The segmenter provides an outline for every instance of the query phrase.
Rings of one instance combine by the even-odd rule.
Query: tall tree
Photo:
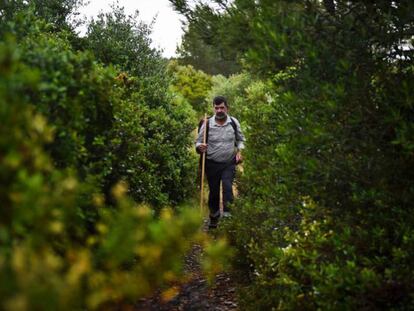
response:
[[[196,112],[201,115],[206,111],[205,99],[212,86],[212,78],[208,75],[202,71],[194,69],[191,65],[185,66],[181,66],[175,61],[171,61],[168,67],[169,71],[173,78],[172,79],[170,89],[171,87],[172,92],[180,94],[188,101]]]
[[[31,9],[35,16],[44,20],[59,29],[68,29],[73,30],[77,25],[74,18],[78,13],[78,9],[84,5],[85,5],[85,0],[33,0],[31,1],[17,0],[11,1],[3,1],[0,5],[0,23],[10,20],[12,16],[27,9]]]
[[[140,77],[154,74],[159,68],[161,61],[161,53],[155,49],[151,48],[151,42],[150,35],[152,31],[151,26],[139,20],[139,12],[137,11],[132,15],[127,15],[123,7],[116,5],[112,5],[111,12],[105,13],[100,13],[96,19],[92,19],[88,26],[87,35],[88,46],[102,63],[117,65],[123,70]]]
[[[150,102],[159,103],[164,101],[166,91],[169,82],[165,73],[167,62],[161,55],[160,51],[151,47],[151,40],[150,35],[152,30],[151,26],[139,20],[139,12],[137,11],[132,15],[127,15],[123,7],[113,4],[111,12],[101,14],[90,22],[88,26],[86,42],[87,47],[93,52],[98,60],[107,65],[111,64],[117,66],[120,71],[124,71],[133,76],[140,78],[137,80],[131,80],[139,84],[138,87],[143,89],[146,97]]]
[[[171,2],[176,10],[184,15],[187,20],[185,25],[187,29],[183,37],[182,44],[178,50],[180,64],[191,65],[211,75],[222,74],[227,76],[239,72],[241,68],[239,62],[239,49],[233,46],[234,40],[237,36],[230,36],[228,32],[238,28],[232,27],[227,27],[228,18],[215,8],[200,2],[191,10],[187,4],[182,1],[172,1]]]

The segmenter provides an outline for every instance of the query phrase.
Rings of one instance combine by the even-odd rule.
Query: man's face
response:
[[[217,105],[214,105],[214,110],[216,118],[216,119],[221,120],[225,119],[227,117],[227,113],[228,109],[226,105],[223,103],[221,103]]]

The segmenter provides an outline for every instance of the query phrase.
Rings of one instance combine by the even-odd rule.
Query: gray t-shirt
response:
[[[244,144],[245,138],[241,131],[239,120],[232,118],[236,125],[237,131],[237,135],[235,135],[233,127],[231,124],[231,119],[228,114],[226,122],[222,125],[217,123],[214,116],[208,120],[209,124],[208,138],[207,159],[222,163],[231,161],[234,157],[238,150],[244,149]],[[203,143],[204,124],[203,124],[198,135],[196,142],[196,147]]]

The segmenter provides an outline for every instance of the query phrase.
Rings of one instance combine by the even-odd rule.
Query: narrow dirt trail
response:
[[[164,302],[161,298],[159,294],[147,299],[143,299],[136,305],[134,310],[145,311],[223,311],[234,311],[239,310],[237,302],[234,282],[229,274],[223,273],[217,275],[213,285],[209,286],[206,281],[201,272],[200,261],[203,251],[200,245],[194,245],[191,251],[185,258],[185,270],[190,276],[189,281],[179,286],[178,294],[168,302]],[[203,230],[207,230],[207,221],[205,221]]]

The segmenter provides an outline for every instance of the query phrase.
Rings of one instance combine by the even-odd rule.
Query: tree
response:
[[[206,107],[204,101],[206,97],[212,86],[212,77],[208,75],[202,71],[196,70],[190,65],[185,66],[181,66],[175,61],[171,61],[168,68],[171,75],[173,76],[171,84],[171,91],[175,93],[181,94],[191,105],[196,112],[201,115],[206,111]]]
[[[184,13],[187,19],[187,29],[184,34],[181,46],[178,48],[179,62],[185,65],[191,65],[211,75],[221,74],[227,76],[239,72],[241,67],[238,62],[239,51],[231,45],[235,42],[228,42],[228,38],[236,38],[229,36],[227,32],[238,28],[232,27],[228,28],[226,17],[217,12],[209,6],[199,2],[192,11],[186,6],[182,7],[183,3],[179,1],[170,1],[178,12]]]
[[[60,30],[64,29],[73,31],[77,24],[74,19],[77,14],[77,10],[85,4],[85,0],[34,0],[30,1],[16,0],[11,1],[3,1],[0,7],[0,23],[2,24],[11,19],[13,15],[26,11],[30,8],[36,17],[44,20],[54,26],[56,30]]]
[[[89,23],[87,33],[86,43],[89,50],[93,51],[98,60],[107,65],[111,64],[116,66],[121,71],[125,71],[130,75],[139,78],[139,79],[129,81],[136,83],[136,87],[142,91],[148,102],[156,104],[165,101],[165,96],[169,81],[166,78],[165,72],[167,63],[162,57],[160,51],[151,47],[151,26],[139,21],[139,14],[138,10],[134,15],[129,16],[125,14],[124,8],[114,4],[110,13],[101,13],[97,18]]]

